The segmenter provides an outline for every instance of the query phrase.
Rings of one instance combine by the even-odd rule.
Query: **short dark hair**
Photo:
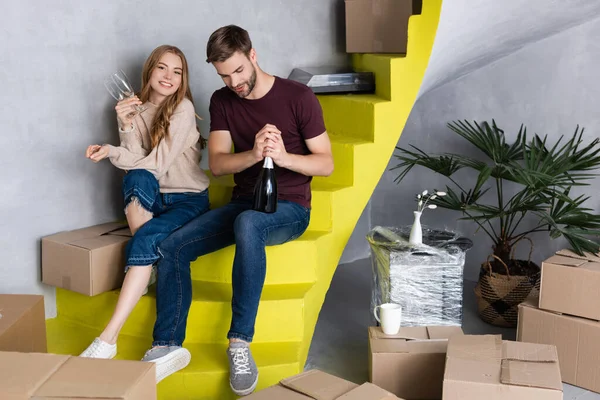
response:
[[[206,62],[209,63],[226,61],[228,59],[235,53],[239,51],[248,57],[252,48],[252,44],[248,32],[244,29],[235,25],[230,25],[219,28],[211,34],[207,44],[207,57]]]

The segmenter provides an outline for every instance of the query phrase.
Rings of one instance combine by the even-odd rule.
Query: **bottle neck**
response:
[[[273,161],[271,157],[265,157],[264,161],[263,168],[271,169],[275,168],[273,166]]]

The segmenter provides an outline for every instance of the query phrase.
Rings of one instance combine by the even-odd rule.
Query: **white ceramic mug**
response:
[[[400,328],[402,316],[402,308],[400,305],[392,303],[384,303],[386,304],[379,305],[374,308],[374,314],[376,319],[380,324],[384,334],[391,335],[397,334]],[[378,307],[380,310],[379,316],[377,311]]]

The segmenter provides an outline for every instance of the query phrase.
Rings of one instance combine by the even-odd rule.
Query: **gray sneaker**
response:
[[[229,357],[230,371],[230,386],[234,393],[239,396],[245,396],[250,394],[255,390],[258,380],[258,370],[249,348],[249,344],[244,342],[235,342],[230,344],[227,352]]]
[[[171,346],[167,347],[155,347],[147,351],[141,361],[150,362],[154,362],[156,365],[156,383],[158,383],[165,378],[174,373],[186,367],[190,363],[191,355],[187,349],[179,346]]]

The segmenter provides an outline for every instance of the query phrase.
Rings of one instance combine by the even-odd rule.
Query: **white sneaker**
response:
[[[80,357],[88,358],[111,359],[115,357],[117,352],[117,344],[109,344],[103,341],[99,338],[95,338],[85,351],[80,354]]]
[[[142,361],[149,362],[154,362],[156,365],[156,382],[158,383],[165,378],[174,373],[186,367],[191,362],[191,353],[185,348],[178,346],[170,346],[168,347],[156,347],[148,350],[142,359]]]

